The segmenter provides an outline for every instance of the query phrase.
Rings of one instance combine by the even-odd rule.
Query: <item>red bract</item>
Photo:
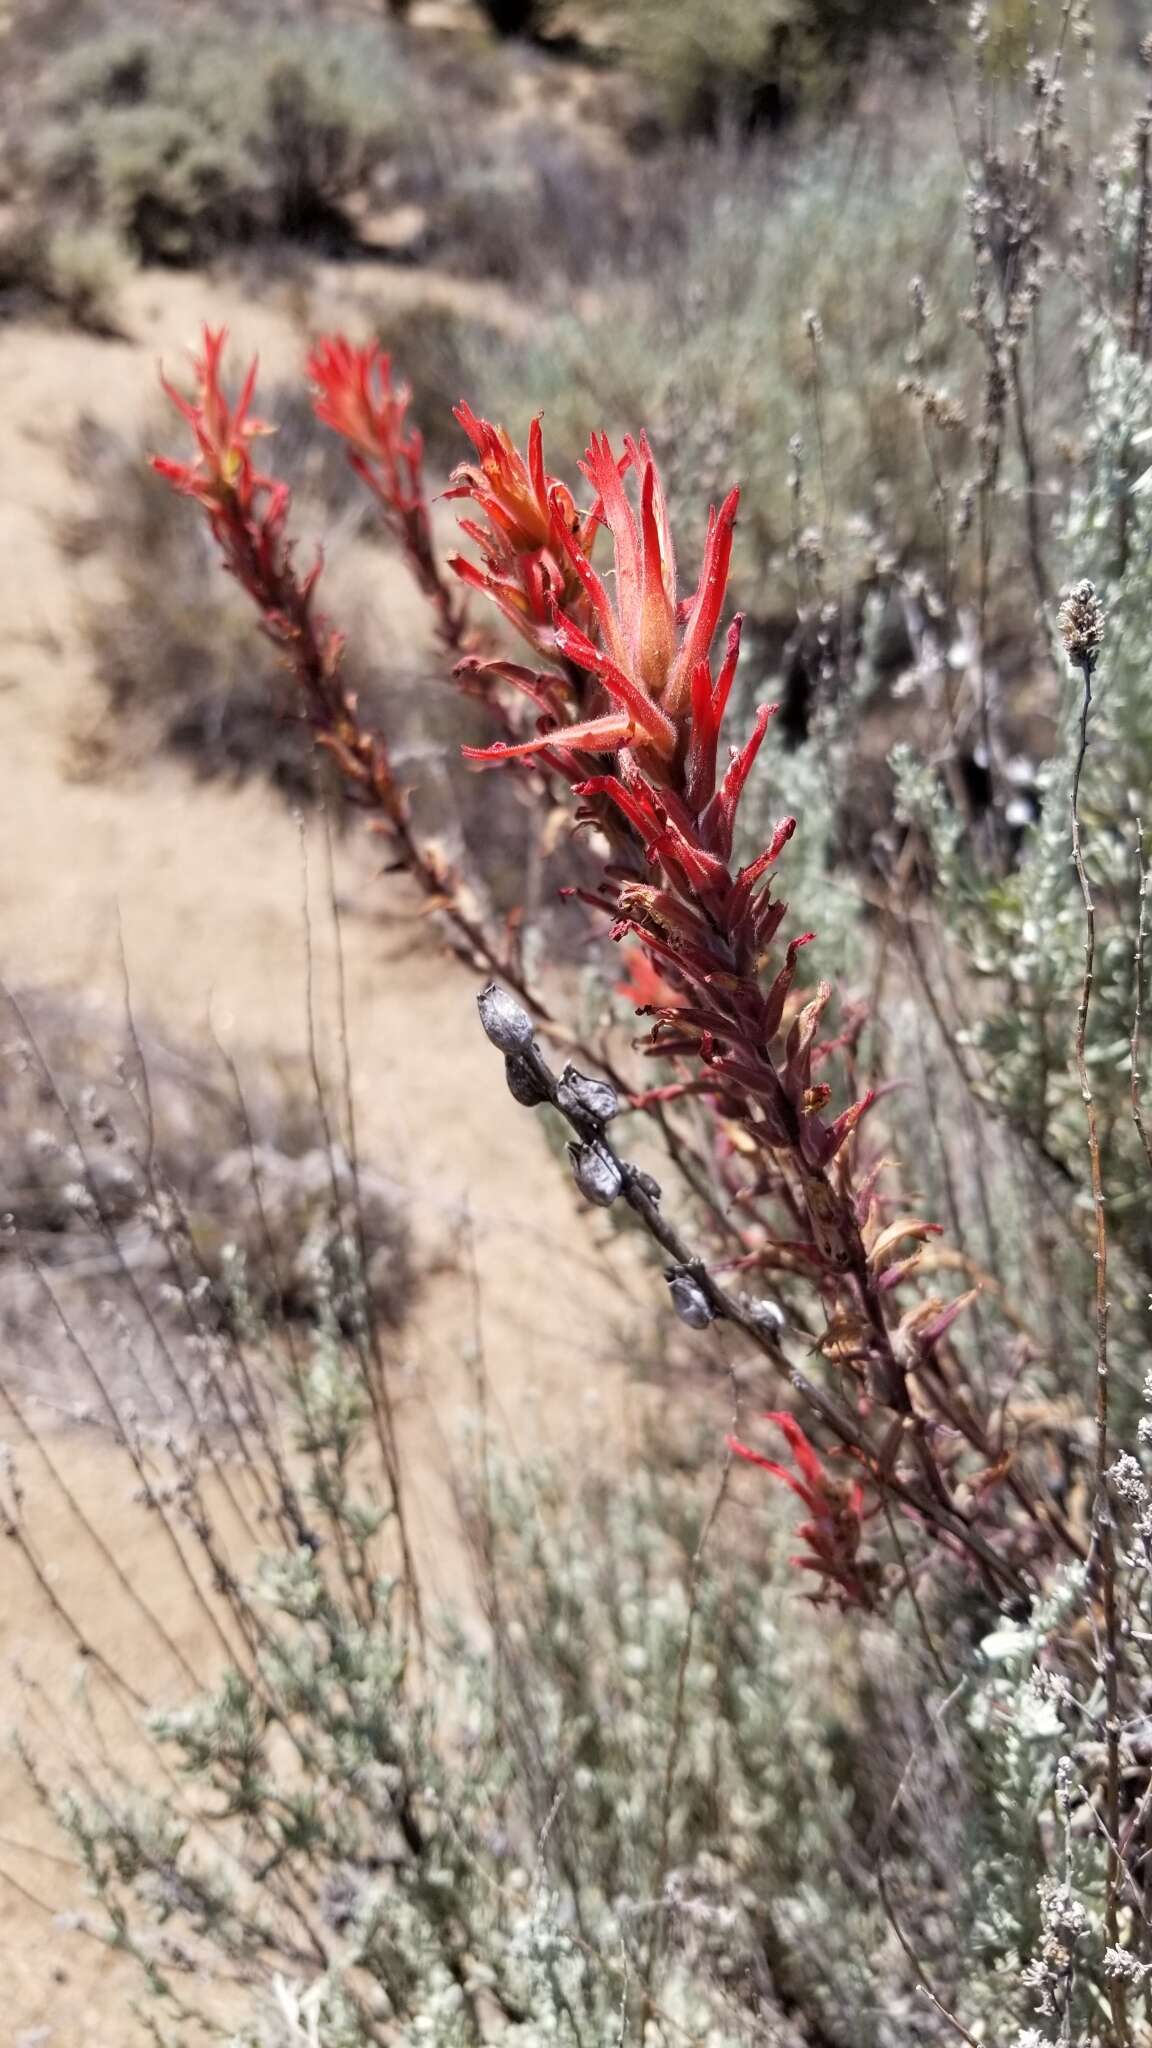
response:
[[[307,373],[314,388],[314,408],[317,418],[343,437],[349,444],[352,464],[372,489],[396,507],[420,505],[424,495],[422,473],[423,442],[420,433],[406,421],[411,395],[408,385],[393,385],[391,358],[374,343],[358,349],[339,335],[321,338],[308,358]]]
[[[423,474],[423,438],[407,417],[411,394],[409,386],[393,382],[391,358],[374,343],[358,348],[340,335],[324,337],[311,352],[307,366],[316,417],[346,440],[351,466],[372,491],[388,523],[405,550],[418,583],[436,607],[441,636],[451,646],[460,642],[464,614],[445,582],[434,547]]]
[[[818,1575],[823,1582],[817,1600],[835,1596],[842,1605],[871,1608],[875,1601],[875,1572],[859,1557],[864,1519],[864,1492],[858,1481],[840,1479],[829,1473],[798,1421],[787,1412],[771,1411],[762,1419],[778,1427],[787,1439],[799,1475],[730,1436],[728,1440],[732,1453],[779,1478],[807,1507],[811,1518],[800,1524],[798,1534],[809,1547],[808,1552],[794,1557],[791,1562]]]
[[[568,556],[569,540],[582,552],[590,545],[598,520],[597,508],[581,519],[569,489],[545,471],[540,423],[533,420],[526,458],[519,454],[505,430],[479,419],[461,402],[454,414],[476,449],[478,461],[458,466],[446,498],[471,501],[480,517],[460,520],[461,529],[481,550],[482,567],[457,554],[450,565],[463,580],[493,600],[513,626],[539,653],[552,654],[556,645],[554,622],[557,606],[569,610],[581,604],[581,584]]]
[[[550,573],[530,594],[537,645],[554,646],[568,663],[598,683],[604,707],[600,715],[512,746],[475,750],[472,757],[483,761],[555,751],[602,754],[628,749],[664,783],[681,770],[697,810],[714,795],[718,734],[738,662],[741,619],[733,621],[721,670],[714,680],[707,662],[723,603],[738,499],[736,490],[710,517],[703,570],[693,597],[679,601],[674,552],[662,489],[647,441],[626,439],[619,459],[604,436],[594,437],[581,468],[596,493],[592,515],[581,525],[566,494],[545,476],[539,428],[534,424],[529,474],[533,479],[531,540]],[[589,560],[589,543],[600,523],[611,531],[615,565],[614,602]],[[730,816],[764,731],[760,725],[727,790],[715,823]],[[487,584],[469,564],[458,564],[463,575],[478,581],[510,611],[506,588],[492,588],[494,565],[490,558]],[[478,434],[489,435],[508,468],[509,444],[485,423],[473,423]],[[623,477],[634,470],[639,485],[639,517],[631,504]],[[524,501],[520,459],[512,454],[516,506]],[[504,521],[505,548],[516,549],[516,521]],[[465,523],[465,531],[484,541],[477,529]]]

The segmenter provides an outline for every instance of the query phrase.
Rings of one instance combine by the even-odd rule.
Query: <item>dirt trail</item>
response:
[[[57,549],[55,523],[83,501],[83,483],[69,476],[64,446],[81,411],[130,431],[151,408],[156,359],[177,367],[203,316],[230,324],[239,358],[256,346],[271,378],[297,373],[302,341],[286,307],[197,279],[139,279],[128,300],[131,343],[100,343],[71,333],[15,327],[0,332],[0,591],[5,627],[0,669],[0,967],[10,984],[82,985],[113,1006],[122,1002],[121,944],[136,1010],[178,1039],[200,1042],[210,1026],[248,1068],[306,1047],[300,830],[282,801],[262,788],[199,784],[166,760],[120,778],[83,779],[76,748],[105,715],[76,616],[77,577],[100,576],[99,560],[77,571]],[[641,1297],[628,1262],[601,1246],[607,1227],[580,1216],[532,1118],[508,1102],[496,1060],[475,1025],[469,974],[443,955],[402,880],[378,878],[365,840],[355,837],[337,855],[356,1098],[363,1148],[409,1188],[420,1240],[466,1253],[462,1269],[430,1276],[405,1346],[401,1375],[415,1516],[432,1580],[451,1581],[459,1561],[443,1544],[447,1450],[469,1397],[466,1359],[478,1314],[496,1409],[521,1446],[571,1430],[577,1415],[617,1417],[627,1400],[618,1335]],[[85,1942],[63,1942],[31,1902],[4,1887],[0,1907],[7,1999],[0,2040],[29,2048],[125,2048],[124,1966]],[[154,1529],[141,1520],[121,1458],[92,1432],[69,1432],[52,1440],[58,1467],[82,1493],[135,1584],[158,1595],[198,1667],[211,1656],[205,1626],[182,1604]],[[30,1529],[48,1581],[131,1670],[156,1652],[41,1465],[21,1451]],[[23,1702],[44,1732],[79,1668],[27,1566],[10,1545],[4,1553],[0,1670],[15,1657],[46,1692]],[[34,1893],[58,1904],[64,1875],[45,1855],[19,1854],[2,1843],[54,1844],[16,1769],[0,1764],[0,1863]],[[331,1018],[334,951],[318,829],[308,828],[317,982]],[[408,606],[412,633],[425,630],[417,602],[385,563],[387,607]]]

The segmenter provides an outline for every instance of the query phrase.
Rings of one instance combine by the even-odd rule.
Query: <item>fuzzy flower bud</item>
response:
[[[597,1145],[570,1144],[567,1149],[576,1185],[587,1200],[599,1206],[610,1206],[623,1190],[623,1178],[619,1167],[609,1154]]]
[[[704,1329],[716,1319],[716,1312],[699,1282],[689,1273],[673,1268],[666,1273],[673,1306],[680,1320],[692,1329]]]
[[[1089,579],[1082,579],[1071,587],[1065,596],[1058,614],[1058,627],[1070,662],[1081,668],[1093,668],[1103,640],[1104,609],[1094,585]]]
[[[477,1001],[482,1026],[491,1043],[506,1055],[524,1052],[531,1046],[534,1034],[530,1016],[518,1002],[494,982],[490,982],[480,992]]]
[[[557,1101],[560,1108],[570,1115],[590,1117],[601,1123],[608,1123],[619,1111],[619,1099],[615,1090],[610,1084],[584,1075],[569,1063],[561,1073],[557,1087]]]

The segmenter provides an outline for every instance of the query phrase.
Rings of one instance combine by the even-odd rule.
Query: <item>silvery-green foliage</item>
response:
[[[220,1568],[220,1617],[246,1653],[189,1701],[150,1720],[168,1784],[87,1774],[55,1804],[83,1862],[95,1905],[85,1924],[140,1962],[167,2040],[193,2042],[198,1987],[242,1986],[244,2010],[205,2015],[208,2034],[242,2048],[365,2048],[385,2037],[434,2048],[580,2048],[633,2041],[647,1995],[671,2027],[712,2048],[752,2048],[769,2027],[784,2048],[818,2037],[841,2048],[898,2048],[945,2039],[924,2009],[875,1889],[878,1841],[918,1951],[967,2010],[1029,2015],[1019,1971],[1042,1926],[1036,1846],[1066,1733],[1061,1717],[1029,1690],[1028,1672],[1055,1616],[1042,1609],[1028,1629],[1004,1622],[942,1742],[946,1701],[924,1689],[923,1646],[893,1619],[812,1618],[782,1557],[775,1501],[710,1514],[718,1473],[689,1435],[658,1443],[625,1475],[566,1485],[545,1465],[509,1470],[483,1446],[463,1525],[473,1535],[485,1629],[436,1617],[417,1666],[402,1584],[383,1570],[366,1477],[371,1421],[354,1355],[324,1326],[290,1376],[314,1526],[307,1542],[269,1540],[244,1585]]]
[[[818,2013],[831,2038],[896,2048],[907,1971],[885,1927],[853,1812],[860,1799],[846,1757],[868,1742],[851,1679],[856,1640],[848,1623],[808,1630],[794,1586],[777,1586],[761,1551],[721,1529],[694,1566],[714,1476],[653,1466],[622,1486],[593,1481],[572,1498],[546,1473],[489,1476],[480,1508],[489,1637],[438,1620],[417,1674],[401,1585],[384,1572],[358,1496],[370,1425],[356,1388],[356,1359],[323,1326],[290,1378],[310,1484],[300,1494],[315,1524],[308,1542],[269,1541],[243,1584],[218,1563],[221,1625],[246,1651],[196,1696],[149,1720],[169,1785],[89,1774],[53,1802],[89,1878],[91,1931],[136,1956],[173,2040],[206,1984],[251,1983],[252,2018],[217,2035],[257,2048],[365,2048],[384,2031],[437,2048],[505,2040],[519,2048],[573,2048],[621,2039],[648,1991],[675,2023],[713,2048],[743,2048],[766,2018],[785,2029],[789,2010]],[[869,1989],[879,1969],[888,1981],[883,2012]]]
[[[1067,581],[1089,577],[1104,604],[1104,637],[1096,674],[1079,804],[1086,865],[1095,901],[1096,945],[1086,1056],[1097,1105],[1114,1252],[1115,1335],[1122,1344],[1134,1335],[1152,1250],[1147,1224],[1147,1167],[1130,1115],[1130,1045],[1136,995],[1134,961],[1139,913],[1138,825],[1152,774],[1152,497],[1131,487],[1142,465],[1137,443],[1152,427],[1152,372],[1125,348],[1112,325],[1095,320],[1085,333],[1086,406],[1083,460],[1063,525],[1062,552]],[[1080,738],[1083,678],[1064,668],[1060,738],[1040,777],[1041,814],[1011,872],[989,869],[972,847],[939,784],[903,749],[893,759],[901,815],[920,828],[931,849],[938,880],[935,899],[974,993],[961,1035],[983,1099],[1026,1140],[1036,1171],[1048,1177],[1049,1197],[1067,1215],[1088,1217],[1088,1160],[1084,1112],[1071,1049],[1084,970],[1085,913],[1072,860],[1070,797]],[[1081,1261],[1071,1285],[1082,1293],[1085,1274]]]
[[[850,1816],[856,1795],[835,1764],[836,1745],[855,1741],[853,1687],[836,1683],[839,1653],[849,1658],[851,1631],[818,1634],[806,1628],[793,1593],[766,1580],[763,1568],[725,1542],[691,1594],[691,1560],[700,1531],[701,1500],[680,1474],[640,1469],[627,1486],[593,1485],[575,1510],[564,1512],[560,1492],[541,1476],[534,1501],[521,1487],[503,1486],[496,1499],[502,1664],[510,1694],[523,1708],[509,1719],[515,1771],[565,1909],[601,1954],[626,1956],[635,1972],[658,1914],[666,1922],[669,1959],[661,1997],[695,2027],[736,2030],[791,1991],[836,2028],[854,2011],[889,1940]],[[667,1785],[670,1804],[666,1844],[659,1824]],[[860,2039],[887,2039],[879,2018]],[[691,1607],[692,1651],[680,1673]]]

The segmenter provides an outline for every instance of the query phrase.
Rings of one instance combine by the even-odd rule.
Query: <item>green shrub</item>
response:
[[[969,260],[951,156],[927,143],[912,180],[915,133],[889,154],[878,136],[859,147],[839,139],[809,152],[803,169],[786,175],[771,151],[717,155],[702,148],[652,167],[651,181],[575,309],[569,301],[519,339],[473,345],[472,379],[484,405],[523,431],[529,411],[542,410],[551,466],[565,474],[583,452],[590,424],[602,422],[613,434],[645,420],[686,546],[699,547],[704,510],[739,478],[743,494],[737,544],[740,590],[759,613],[795,613],[795,573],[788,560],[797,518],[789,443],[799,434],[805,445],[807,519],[819,524],[824,546],[849,584],[866,569],[877,544],[928,565],[940,558],[939,522],[919,422],[901,389],[913,327],[908,284],[918,270],[928,274],[934,311],[925,343],[924,374],[968,392],[974,370],[961,318],[969,281]],[[805,320],[809,309],[817,314],[823,338],[815,351]],[[943,455],[957,470],[966,448],[961,434]],[[824,447],[823,477],[818,454],[817,408]]]
[[[113,225],[143,259],[195,264],[223,247],[268,235],[347,234],[346,204],[394,154],[399,140],[419,130],[414,81],[390,33],[382,26],[327,28],[264,27],[242,35],[238,29],[125,29],[91,39],[49,70],[38,103],[43,129],[33,125],[23,151],[27,168],[45,192]]]
[[[122,246],[112,231],[98,226],[89,228],[65,222],[54,224],[45,217],[18,218],[0,237],[0,317],[47,313],[56,315],[77,329],[109,337],[119,330],[119,295],[127,265]]]
[[[799,108],[844,97],[876,43],[897,41],[921,54],[939,37],[940,13],[931,0],[803,0],[709,0],[628,0],[610,15],[612,31],[626,57],[654,91],[667,117],[677,126],[713,128],[729,120],[744,125],[775,121]]]

